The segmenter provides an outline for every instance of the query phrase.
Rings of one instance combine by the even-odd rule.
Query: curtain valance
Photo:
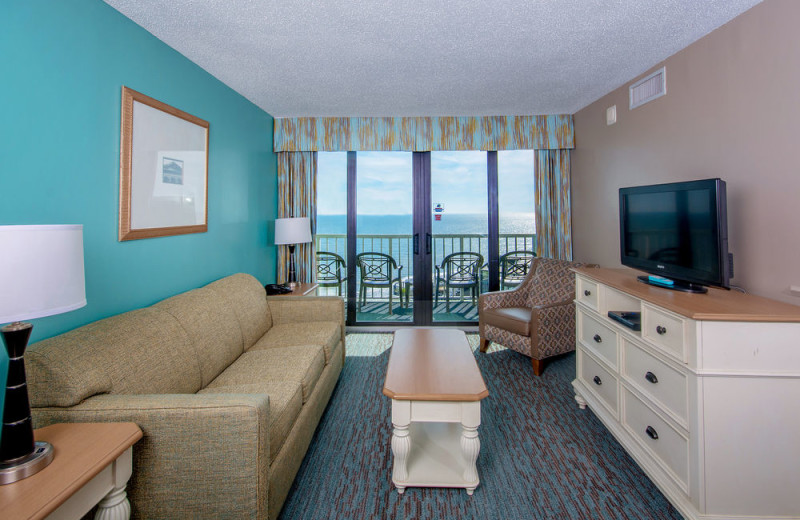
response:
[[[574,149],[574,135],[572,115],[539,115],[535,116],[463,116],[429,117],[352,117],[348,118],[326,117],[278,118],[274,121],[274,152],[319,151],[418,151],[463,150],[566,149]]]

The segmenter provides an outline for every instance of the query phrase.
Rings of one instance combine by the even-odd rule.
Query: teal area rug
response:
[[[589,409],[579,410],[570,383],[575,377],[575,353],[555,359],[546,368],[542,377],[533,377],[529,358],[495,345],[485,354],[477,352],[478,335],[467,334],[490,394],[482,403],[481,449],[477,464],[481,484],[470,498],[463,489],[409,488],[400,496],[391,483],[391,401],[381,393],[392,339],[392,334],[348,334],[347,339],[347,359],[339,381],[281,513],[281,519],[381,519],[390,520],[433,519],[455,520],[474,519],[509,520],[552,519],[677,519],[681,517]]]

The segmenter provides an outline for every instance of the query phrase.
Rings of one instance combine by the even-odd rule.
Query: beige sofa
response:
[[[267,300],[263,286],[250,275],[236,274],[145,308],[104,319],[30,346],[25,359],[35,428],[58,422],[132,421],[139,425],[145,436],[134,447],[134,472],[128,487],[134,518],[277,518],[344,364],[344,303],[339,297],[280,297]]]

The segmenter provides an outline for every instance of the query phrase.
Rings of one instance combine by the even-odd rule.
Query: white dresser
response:
[[[688,294],[642,284],[631,269],[576,269],[577,345],[577,376],[573,383],[580,408],[589,407],[686,519],[800,519],[800,307],[732,291],[709,289],[708,294]],[[608,311],[641,311],[641,331],[636,331],[609,318]]]

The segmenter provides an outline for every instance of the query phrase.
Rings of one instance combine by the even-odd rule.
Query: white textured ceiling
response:
[[[755,5],[762,0],[504,0],[490,2],[475,0],[316,0],[104,0],[113,7],[275,117],[322,116],[500,115],[573,113],[611,91]]]

